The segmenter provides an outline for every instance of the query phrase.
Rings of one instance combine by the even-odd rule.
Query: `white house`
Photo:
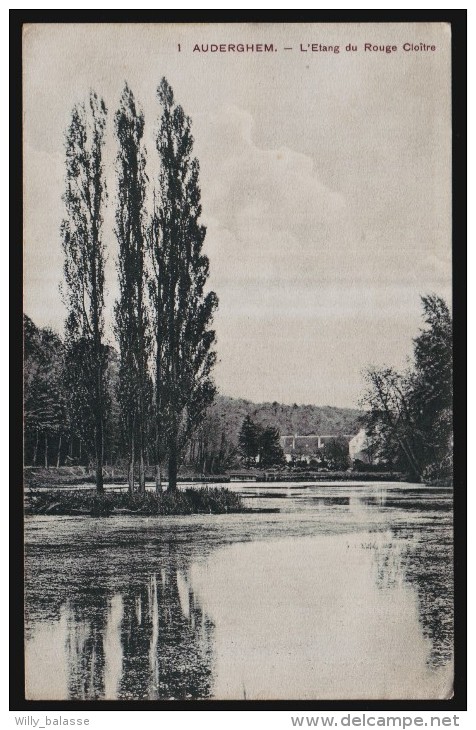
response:
[[[365,463],[370,463],[369,448],[371,444],[366,434],[365,429],[362,428],[349,442],[349,455],[352,461],[359,460]]]
[[[308,464],[313,458],[318,460],[321,456],[320,452],[326,443],[334,439],[345,439],[349,442],[353,437],[352,435],[330,434],[326,434],[322,435],[314,434],[302,436],[297,434],[282,436],[280,440],[285,456],[286,462],[290,463],[296,458],[301,461],[306,461]]]

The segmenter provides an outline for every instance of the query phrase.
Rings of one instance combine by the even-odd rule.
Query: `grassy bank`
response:
[[[239,495],[224,488],[214,488],[204,487],[200,489],[188,489],[171,493],[164,492],[158,495],[153,491],[142,494],[117,493],[113,492],[99,495],[93,490],[71,490],[65,489],[50,491],[30,491],[26,497],[25,514],[46,515],[77,515],[106,516],[127,514],[134,515],[178,515],[234,513],[247,511]]]

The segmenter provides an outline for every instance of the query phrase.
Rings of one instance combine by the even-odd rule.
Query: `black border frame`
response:
[[[389,711],[463,711],[467,710],[466,541],[467,533],[466,514],[466,373],[466,239],[467,235],[466,218],[466,150],[467,10],[221,10],[10,10],[10,250],[12,265],[10,269],[10,316],[13,325],[10,330],[10,364],[13,374],[9,387],[15,394],[10,407],[10,541],[10,711],[31,712],[59,711],[80,712],[129,710],[134,711],[208,711],[212,710],[313,712],[330,711],[368,712]],[[445,22],[452,26],[452,151],[453,203],[453,310],[455,326],[454,353],[454,385],[455,413],[454,474],[455,670],[454,695],[450,700],[245,700],[153,701],[148,700],[114,701],[34,701],[25,699],[24,685],[23,556],[23,498],[17,477],[22,471],[22,397],[22,243],[23,238],[22,157],[22,26],[26,23],[235,23],[239,22],[310,23],[364,23]]]

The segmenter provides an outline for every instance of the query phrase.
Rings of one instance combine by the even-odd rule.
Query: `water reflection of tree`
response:
[[[68,680],[69,695],[71,699],[82,699],[87,700],[102,699],[104,695],[104,636],[107,620],[107,599],[104,591],[96,591],[84,595],[77,601],[68,602],[66,609],[67,632],[66,639],[66,650],[69,673]]]
[[[81,596],[68,602],[66,647],[69,669],[69,696],[73,699],[103,699],[106,695],[111,699],[111,692],[120,699],[193,699],[209,697],[211,693],[214,625],[205,615],[188,582],[186,567],[178,562],[175,543],[170,542],[158,569],[151,575],[131,575],[130,583],[120,589],[120,616],[111,617],[111,593],[91,587],[82,592]],[[118,677],[110,677],[112,663]],[[108,655],[111,651],[116,651],[113,663]]]
[[[150,577],[143,605],[142,623],[147,626],[148,642],[134,651],[135,662],[147,663],[148,685],[140,684],[137,688],[139,697],[147,694],[152,699],[181,699],[202,698],[210,696],[211,690],[213,624],[204,614],[187,581],[184,572],[178,568],[175,543],[170,542],[169,553],[160,572]],[[130,623],[123,621],[124,672],[120,690],[130,694],[130,688],[134,685],[137,672],[128,674],[127,653],[127,642],[134,634],[134,623],[138,616],[137,611],[131,615]],[[137,637],[146,636],[137,631]]]
[[[435,529],[428,525],[424,535],[419,535],[417,540],[408,541],[409,548],[405,559],[406,569],[406,579],[416,587],[419,599],[420,617],[424,635],[431,640],[432,646],[429,662],[431,666],[442,666],[452,659],[453,651],[454,629],[453,620],[453,571],[452,542],[449,535],[442,535],[441,528]]]
[[[390,540],[378,546],[376,553],[376,567],[377,585],[384,589],[394,586],[403,581],[415,587],[418,598],[419,618],[424,636],[430,640],[431,648],[428,662],[431,667],[443,666],[451,660],[453,653],[453,603],[452,544],[450,534],[442,531],[440,524],[437,529],[426,523],[423,528],[392,527],[389,532]]]

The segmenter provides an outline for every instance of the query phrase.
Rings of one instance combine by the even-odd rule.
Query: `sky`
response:
[[[104,238],[108,253],[106,272],[106,336],[113,345],[112,308],[118,292],[115,262],[117,247],[113,231],[115,201],[113,116],[126,80],[145,114],[149,179],[156,180],[158,167],[155,138],[160,109],[155,90],[163,75],[173,87],[176,99],[192,119],[194,151],[199,160],[204,224],[208,227],[204,248],[210,260],[209,287],[216,291],[220,303],[215,319],[218,360],[214,375],[221,394],[253,400],[355,407],[363,388],[362,371],[369,364],[404,367],[412,353],[412,340],[422,323],[420,296],[432,292],[451,299],[451,167],[450,30],[445,24],[292,24],[200,25],[186,24],[30,25],[24,29],[24,310],[38,326],[51,326],[61,334],[66,313],[59,290],[64,261],[59,230],[64,213],[64,136],[74,104],[85,100],[91,88],[103,96],[109,111],[106,152],[109,197],[104,219]],[[273,51],[211,52],[211,44],[239,45],[273,44]],[[403,50],[403,44],[433,45],[435,50]],[[366,43],[385,50],[365,50]],[[321,49],[338,46],[338,53]],[[345,51],[349,42],[358,50]]]

